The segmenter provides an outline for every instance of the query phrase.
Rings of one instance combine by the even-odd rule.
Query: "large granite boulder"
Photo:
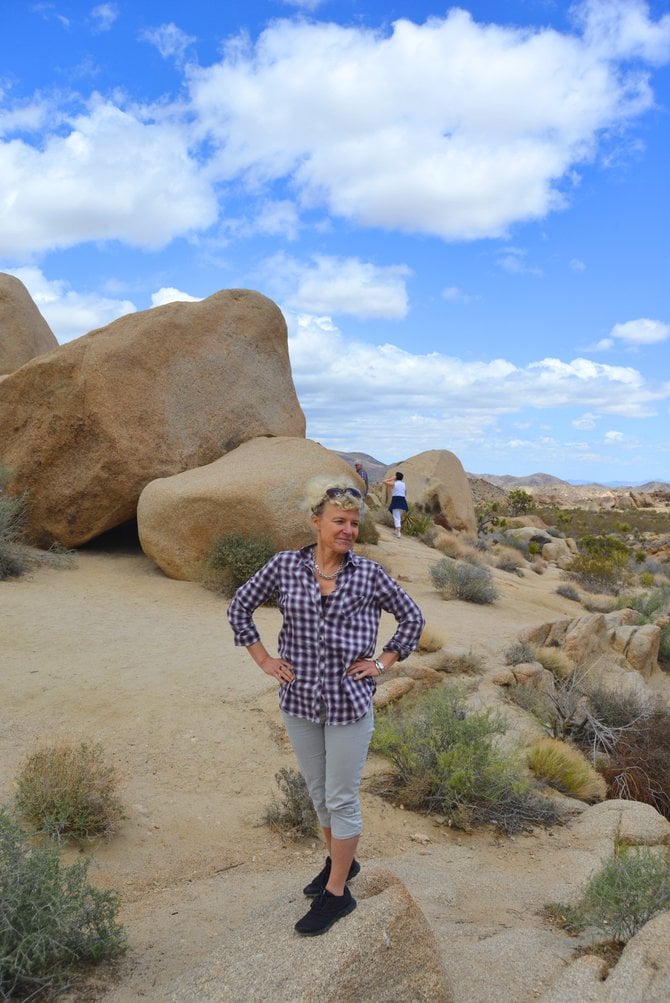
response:
[[[24,284],[17,277],[4,273],[0,273],[0,374],[8,374],[14,371],[36,356],[49,352],[58,347],[58,343],[49,326],[32,299]]]
[[[207,464],[249,439],[262,435],[304,436],[305,420],[295,393],[288,356],[286,323],[277,305],[256,291],[223,290],[200,302],[177,302],[126,316],[29,363],[0,383],[0,462],[15,474],[8,490],[29,492],[30,509],[27,527],[31,541],[42,546],[56,541],[74,547],[134,517],[140,492],[150,481]]]
[[[309,513],[303,503],[306,482],[317,475],[332,475],[333,483],[344,480],[353,483],[359,481],[355,472],[343,458],[310,440],[286,437],[258,438],[244,443],[213,463],[166,478],[154,480],[145,487],[139,499],[137,513],[139,537],[144,552],[170,577],[189,581],[198,576],[198,567],[217,536],[235,532],[269,537],[277,550],[297,548],[315,540]]]
[[[186,1000],[227,1003],[315,1003],[338,1003],[372,1001],[376,1003],[450,1003],[454,997],[442,967],[437,943],[425,917],[404,884],[391,872],[381,868],[366,868],[351,888],[358,904],[355,911],[334,925],[327,935],[317,938],[299,937],[292,928],[308,906],[306,899],[283,895],[268,903],[240,927],[233,937],[221,942],[206,963],[176,979],[164,999],[180,1003]]]
[[[429,513],[445,516],[451,529],[475,533],[477,524],[472,491],[470,483],[461,463],[454,454],[446,450],[429,450],[398,463],[386,471],[385,478],[394,477],[396,471],[402,472],[407,486],[407,502],[420,504]],[[390,488],[388,494],[390,500]]]

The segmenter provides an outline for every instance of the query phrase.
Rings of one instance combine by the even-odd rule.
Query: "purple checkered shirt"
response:
[[[228,610],[228,619],[233,629],[235,645],[250,646],[261,639],[253,619],[254,610],[275,594],[283,619],[278,641],[279,656],[291,664],[296,679],[280,687],[280,707],[289,714],[319,723],[321,706],[325,704],[327,725],[345,725],[358,720],[368,712],[376,686],[372,676],[357,680],[346,673],[354,661],[374,657],[382,609],[391,612],[398,624],[396,631],[383,650],[396,652],[402,661],[416,646],[425,622],[420,609],[404,590],[375,562],[348,551],[334,592],[329,596],[324,609],[314,572],[313,545],[297,551],[285,551],[277,554],[235,593]]]

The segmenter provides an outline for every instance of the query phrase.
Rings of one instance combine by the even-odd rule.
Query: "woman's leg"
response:
[[[326,806],[325,785],[326,768],[325,725],[284,713],[283,717],[288,735],[324,835],[324,839],[330,853],[331,827],[330,814]]]
[[[349,725],[325,726],[326,771],[325,784],[326,809],[330,816],[330,854],[332,863],[326,889],[334,895],[342,896],[362,829],[362,823],[359,796],[359,787],[374,726],[374,715],[372,709],[362,719]]]

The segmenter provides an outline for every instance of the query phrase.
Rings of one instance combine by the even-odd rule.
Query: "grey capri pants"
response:
[[[330,829],[333,837],[341,840],[359,836],[362,831],[362,819],[358,792],[368,750],[374,728],[374,715],[372,707],[365,716],[352,724],[340,725],[328,725],[324,722],[318,723],[282,712],[287,731],[321,826]]]

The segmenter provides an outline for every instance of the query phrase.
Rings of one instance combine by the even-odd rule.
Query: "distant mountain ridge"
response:
[[[565,480],[544,472],[538,472],[525,476],[482,474],[466,472],[467,478],[483,480],[506,490],[528,487],[544,490],[555,490],[579,487],[583,489],[604,490],[633,490],[639,493],[658,491],[670,492],[670,482],[659,480],[651,480],[641,484],[632,484],[620,481],[603,483],[574,480]],[[368,472],[370,483],[380,480],[390,465],[362,452],[346,452],[334,450],[337,454],[352,465],[359,460]]]

